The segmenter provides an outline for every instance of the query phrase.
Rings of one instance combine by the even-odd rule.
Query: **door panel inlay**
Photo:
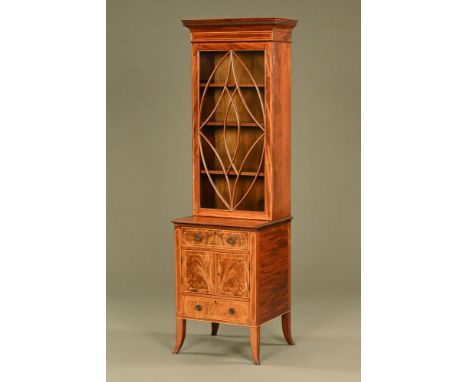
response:
[[[249,297],[249,256],[247,255],[236,254],[236,255],[218,253],[216,256],[217,259],[216,264],[217,288],[216,293],[219,295],[237,297]]]
[[[214,257],[212,253],[208,252],[182,251],[182,268],[183,290],[187,292],[194,292],[212,294],[214,291],[213,275],[214,269]]]

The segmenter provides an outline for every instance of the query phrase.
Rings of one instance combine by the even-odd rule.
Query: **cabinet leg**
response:
[[[211,323],[211,327],[212,329],[211,334],[212,336],[216,336],[219,328],[219,323],[213,323],[215,322]]]
[[[182,346],[185,338],[186,330],[186,320],[177,318],[176,321],[176,342],[172,352],[173,354],[177,354]]]
[[[291,312],[287,312],[281,316],[282,322],[282,328],[284,336],[286,340],[289,345],[295,345],[291,332]]]
[[[260,326],[253,326],[255,327],[250,327],[250,343],[252,355],[253,360],[256,365],[260,365]]]

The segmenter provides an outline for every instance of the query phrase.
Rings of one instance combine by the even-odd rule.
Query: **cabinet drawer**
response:
[[[189,246],[200,246],[212,248],[244,250],[248,250],[248,234],[247,232],[212,229],[182,228],[182,245]]]
[[[220,299],[190,296],[184,296],[184,308],[185,316],[198,319],[209,319],[207,320],[241,323],[248,323],[249,315],[249,302],[224,300]]]

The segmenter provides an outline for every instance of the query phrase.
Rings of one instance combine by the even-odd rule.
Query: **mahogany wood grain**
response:
[[[292,337],[291,328],[291,312],[286,312],[288,313],[284,313],[281,317],[282,323],[282,328],[283,334],[286,340],[289,345],[295,345],[295,343]]]
[[[286,30],[276,29],[272,31],[272,41],[277,42],[283,42],[290,43],[292,34],[291,30]]]
[[[216,295],[230,297],[249,297],[249,254],[230,254],[216,253]]]
[[[249,255],[242,253],[220,253],[205,251],[182,250],[181,255],[181,274],[182,290],[185,295],[192,293],[200,295],[213,295],[237,298],[248,298],[250,277],[249,270]]]
[[[216,336],[219,328],[219,325],[221,324],[213,322],[212,321],[211,326],[212,329],[211,334],[212,336]]]
[[[272,213],[271,218],[274,219],[289,216],[291,212],[290,199],[290,163],[291,159],[290,148],[290,141],[291,137],[290,130],[290,101],[291,97],[290,84],[290,67],[291,45],[284,43],[271,43],[271,53],[274,64],[270,69],[271,79],[269,83],[272,95],[271,99],[270,122],[271,142],[270,140],[271,154],[271,162],[270,169],[272,172]]]
[[[289,270],[290,264],[289,247],[290,243],[289,236],[289,223],[287,223],[259,232],[259,247],[257,255],[257,297],[259,304],[257,315],[257,324],[260,324],[273,318],[290,310]]]
[[[211,294],[215,292],[215,283],[214,279],[215,265],[215,259],[211,252],[182,250],[181,268],[183,291],[195,292]]]

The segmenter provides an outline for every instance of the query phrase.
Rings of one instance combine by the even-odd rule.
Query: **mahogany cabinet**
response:
[[[294,344],[291,334],[290,209],[290,70],[291,32],[298,21],[279,18],[240,19],[183,20],[183,25],[190,29],[192,44],[192,133],[193,205],[192,216],[175,220],[176,318],[176,343],[173,352],[178,354],[185,337],[187,319],[211,322],[212,335],[216,335],[220,323],[249,326],[253,361],[260,365],[260,324],[281,315],[283,333],[288,344]]]

